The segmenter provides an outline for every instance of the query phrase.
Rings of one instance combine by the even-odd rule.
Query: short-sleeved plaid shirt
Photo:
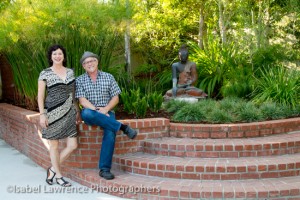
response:
[[[105,107],[113,97],[118,95],[122,92],[114,78],[111,74],[105,72],[99,71],[98,70],[98,74],[97,78],[96,83],[93,82],[87,73],[83,74],[80,76],[76,78],[76,90],[75,97],[78,98],[83,97],[90,101],[94,106],[99,107]]]

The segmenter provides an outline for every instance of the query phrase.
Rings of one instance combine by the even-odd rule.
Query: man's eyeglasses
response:
[[[94,60],[90,60],[90,61],[83,62],[83,65],[87,65],[92,63],[96,61],[95,58]]]

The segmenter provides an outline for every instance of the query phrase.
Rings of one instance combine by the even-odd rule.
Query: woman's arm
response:
[[[40,115],[40,124],[42,128],[46,128],[48,126],[48,122],[46,114],[44,108],[45,94],[46,86],[46,82],[41,80],[39,80],[38,83],[38,104]]]

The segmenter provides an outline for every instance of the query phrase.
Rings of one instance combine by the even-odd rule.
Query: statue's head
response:
[[[182,63],[186,63],[188,59],[188,49],[186,44],[185,44],[181,46],[179,50],[179,58],[181,62]]]

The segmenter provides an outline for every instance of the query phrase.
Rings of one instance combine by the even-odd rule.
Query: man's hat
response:
[[[91,52],[87,51],[85,51],[80,60],[81,65],[85,59],[89,57],[93,57],[97,59],[99,62],[99,58],[98,55],[95,54]]]

